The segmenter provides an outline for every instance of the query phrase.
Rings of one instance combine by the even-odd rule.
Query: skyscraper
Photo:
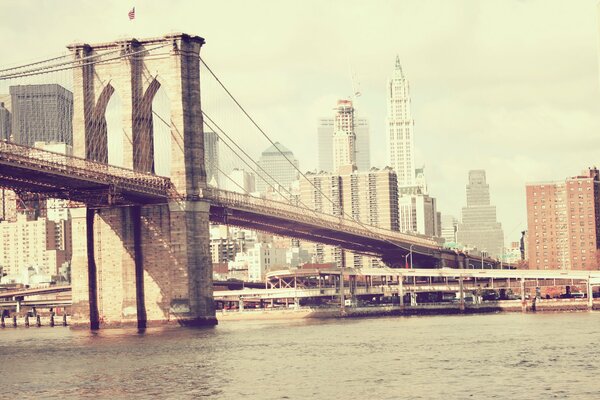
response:
[[[338,216],[350,217],[362,223],[394,231],[398,231],[398,199],[396,173],[390,168],[379,169],[373,168],[367,172],[357,172],[337,174],[321,173],[315,174],[311,173],[307,174],[308,181],[304,180],[300,181],[300,199],[302,204],[317,211]],[[316,262],[334,262],[341,266],[344,261],[346,266],[360,267],[379,265],[378,260],[349,252],[342,253],[339,248],[317,244],[311,249]]]
[[[425,194],[419,193],[414,194],[402,194],[399,198],[398,204],[399,214],[399,226],[401,232],[416,233],[432,237],[440,235],[440,223],[438,219],[437,204],[436,199]]]
[[[12,119],[12,134],[16,143],[33,146],[35,142],[59,142],[73,145],[72,130],[73,106],[73,94],[63,87],[57,84],[43,84],[41,85],[19,85],[10,87]]]
[[[501,224],[497,222],[496,215],[496,207],[490,204],[490,195],[489,186],[486,182],[486,175],[485,170],[471,170],[469,173],[469,182],[466,188],[467,206],[462,208],[462,220],[457,229],[457,241],[462,245],[475,247],[480,251],[485,251],[489,255],[493,257],[501,257],[503,251],[504,239]]]
[[[529,269],[562,269],[595,270],[599,269],[597,252],[600,247],[600,178],[598,169],[591,168],[578,176],[569,178],[562,182],[549,182],[528,184],[526,188],[527,208]]]
[[[278,190],[280,185],[285,189],[289,189],[292,183],[298,179],[298,173],[299,163],[291,151],[276,141],[276,143],[263,151],[259,159],[258,164],[270,175],[271,179],[259,170],[260,177],[256,177],[256,190],[263,193],[272,187]]]
[[[340,127],[347,132],[352,131],[354,135],[354,154],[351,156],[359,172],[366,172],[371,168],[370,157],[370,148],[369,127],[368,120],[363,118],[357,118],[355,109],[352,102],[348,100],[339,100],[335,110],[335,114],[334,118],[323,118],[319,120],[319,124],[317,132],[318,138],[318,167],[319,171],[334,172],[334,135],[336,132],[336,121],[340,121]],[[344,145],[343,136],[338,134],[340,145]],[[348,117],[351,112],[352,120]]]
[[[333,170],[333,142],[334,122],[334,118],[321,118],[319,121],[319,125],[317,130],[318,142],[318,171],[329,172],[330,174]]]
[[[205,163],[206,173],[206,181],[209,186],[219,187],[220,183],[219,175],[219,137],[215,132],[204,130]]]
[[[356,167],[356,137],[354,131],[354,109],[350,100],[339,100],[337,104],[336,113],[334,119],[333,146],[333,167],[334,173],[338,173],[342,167],[352,166]]]
[[[392,77],[388,82],[387,98],[388,102],[388,109],[387,126],[390,154],[390,164],[397,174],[399,187],[415,185],[415,171],[414,152],[413,129],[414,122],[412,118],[411,109],[411,101],[408,81],[404,75],[400,64],[399,57],[396,57],[396,62],[394,71]]]

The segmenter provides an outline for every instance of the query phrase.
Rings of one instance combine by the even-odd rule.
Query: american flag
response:
[[[135,7],[134,7],[129,11],[128,16],[130,20],[136,19],[135,18]]]

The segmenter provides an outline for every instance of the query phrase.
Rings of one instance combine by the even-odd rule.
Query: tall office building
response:
[[[317,132],[318,138],[318,170],[331,173],[335,171],[334,165],[335,153],[341,149],[334,149],[334,136],[338,127],[347,132],[353,132],[354,146],[353,154],[349,154],[359,172],[365,172],[369,170],[371,166],[370,159],[370,148],[369,127],[368,120],[363,118],[357,118],[355,110],[351,101],[347,100],[339,100],[335,109],[335,114],[334,118],[323,118],[319,120],[319,124]],[[343,135],[336,135],[341,145],[344,145]],[[352,118],[348,117],[350,113]]]
[[[486,182],[486,174],[484,170],[471,170],[469,173],[469,182],[466,188],[467,206],[462,208],[462,220],[457,229],[457,242],[463,245],[475,247],[480,251],[485,251],[489,256],[496,257],[502,257],[504,242],[503,231],[501,225],[496,218],[496,207],[490,204],[490,195],[489,186]]]
[[[366,224],[390,230],[398,231],[398,198],[396,174],[391,168],[378,169],[373,167],[370,171],[339,174],[320,173],[307,175],[309,182],[302,180],[300,184],[300,200],[303,205],[317,211],[332,215],[350,217]],[[338,266],[343,265],[357,267],[379,265],[378,260],[347,252],[341,252],[339,248],[317,244],[310,250],[316,263],[322,263],[335,262]]]
[[[279,186],[283,186],[287,191],[291,187],[292,183],[298,179],[298,175],[299,163],[291,151],[277,142],[262,152],[258,162],[261,168],[269,174],[271,178],[262,173],[260,177],[256,177],[256,191],[264,193],[274,187],[279,190]]]
[[[414,150],[413,127],[414,123],[411,112],[411,103],[409,83],[405,77],[398,57],[397,57],[394,71],[392,77],[388,82],[387,98],[388,104],[387,130],[389,143],[390,155],[390,162],[391,166],[397,173],[399,186],[415,186],[415,173]]]
[[[5,140],[9,139],[11,131],[11,114],[9,110],[5,106],[5,102],[0,102],[0,140]]]
[[[333,170],[333,142],[334,122],[334,118],[321,118],[317,129],[318,161],[318,171],[331,173]]]
[[[350,172],[356,165],[356,137],[354,131],[354,109],[351,100],[339,100],[337,104],[336,113],[334,119],[333,146],[333,173],[339,173],[342,168],[350,168]]]
[[[342,189],[342,210],[354,219],[366,224],[378,227],[385,229],[397,231],[399,227],[397,201],[398,203],[397,180],[395,172],[390,167],[382,169],[373,168],[367,172],[357,172],[341,175]]]
[[[16,143],[32,146],[36,142],[60,142],[73,145],[72,130],[73,104],[73,94],[58,84],[43,84],[41,85],[19,85],[10,87],[12,120],[12,134]]]
[[[214,187],[220,187],[219,171],[220,167],[219,162],[219,137],[215,132],[204,130],[204,137],[205,159],[206,178],[207,184]]]
[[[437,208],[437,203],[436,199],[425,194],[418,194],[402,194],[399,198],[398,204],[399,214],[399,227],[401,232],[426,235],[432,237],[437,237],[441,234],[440,223]]]
[[[598,168],[591,168],[578,176],[572,177],[562,182],[549,182],[528,184],[526,188],[528,230],[527,235],[529,263],[529,269],[559,269],[596,270],[600,269],[598,253],[600,246],[600,181]]]

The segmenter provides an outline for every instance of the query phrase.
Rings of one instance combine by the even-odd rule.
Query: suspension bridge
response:
[[[0,186],[13,190],[24,200],[52,198],[65,199],[80,205],[72,210],[73,251],[72,275],[73,323],[93,327],[134,323],[144,327],[148,322],[176,322],[193,325],[216,323],[212,294],[212,268],[209,245],[209,221],[233,225],[334,246],[357,253],[381,258],[390,266],[404,265],[407,255],[420,265],[459,267],[469,265],[466,255],[445,251],[432,239],[369,226],[345,214],[336,216],[318,212],[302,204],[250,157],[246,148],[259,138],[274,143],[242,106],[200,56],[204,38],[185,34],[170,34],[160,38],[123,40],[96,44],[72,44],[65,55],[0,70],[0,93],[7,92],[25,98],[31,108],[44,99],[50,83],[72,90],[72,109],[67,108],[54,118],[62,121],[59,130],[38,124],[35,119],[20,120],[18,128],[0,142]],[[229,149],[229,156],[264,180],[282,200],[277,201],[210,187],[206,182],[204,129],[211,129]],[[36,148],[30,137],[37,135],[48,141],[61,141],[70,135],[72,131],[72,155]],[[251,128],[258,137],[247,136]],[[225,176],[220,165],[216,169]]]

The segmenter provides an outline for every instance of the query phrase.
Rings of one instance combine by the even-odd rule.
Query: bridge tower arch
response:
[[[108,159],[108,146],[106,122],[106,107],[112,95],[118,93],[121,103],[123,167],[153,174],[155,167],[152,103],[158,91],[166,91],[171,113],[167,116],[171,135],[170,158],[171,181],[177,195],[166,204],[134,204],[130,206],[81,210],[73,215],[73,257],[72,261],[73,319],[75,323],[95,327],[117,325],[174,322],[193,325],[216,323],[212,295],[212,266],[209,247],[209,206],[202,198],[202,190],[206,185],[203,126],[200,98],[200,74],[199,53],[204,41],[201,37],[180,33],[152,39],[132,39],[96,44],[79,43],[68,46],[78,66],[74,70],[74,100],[73,139],[74,155],[106,163]]]

